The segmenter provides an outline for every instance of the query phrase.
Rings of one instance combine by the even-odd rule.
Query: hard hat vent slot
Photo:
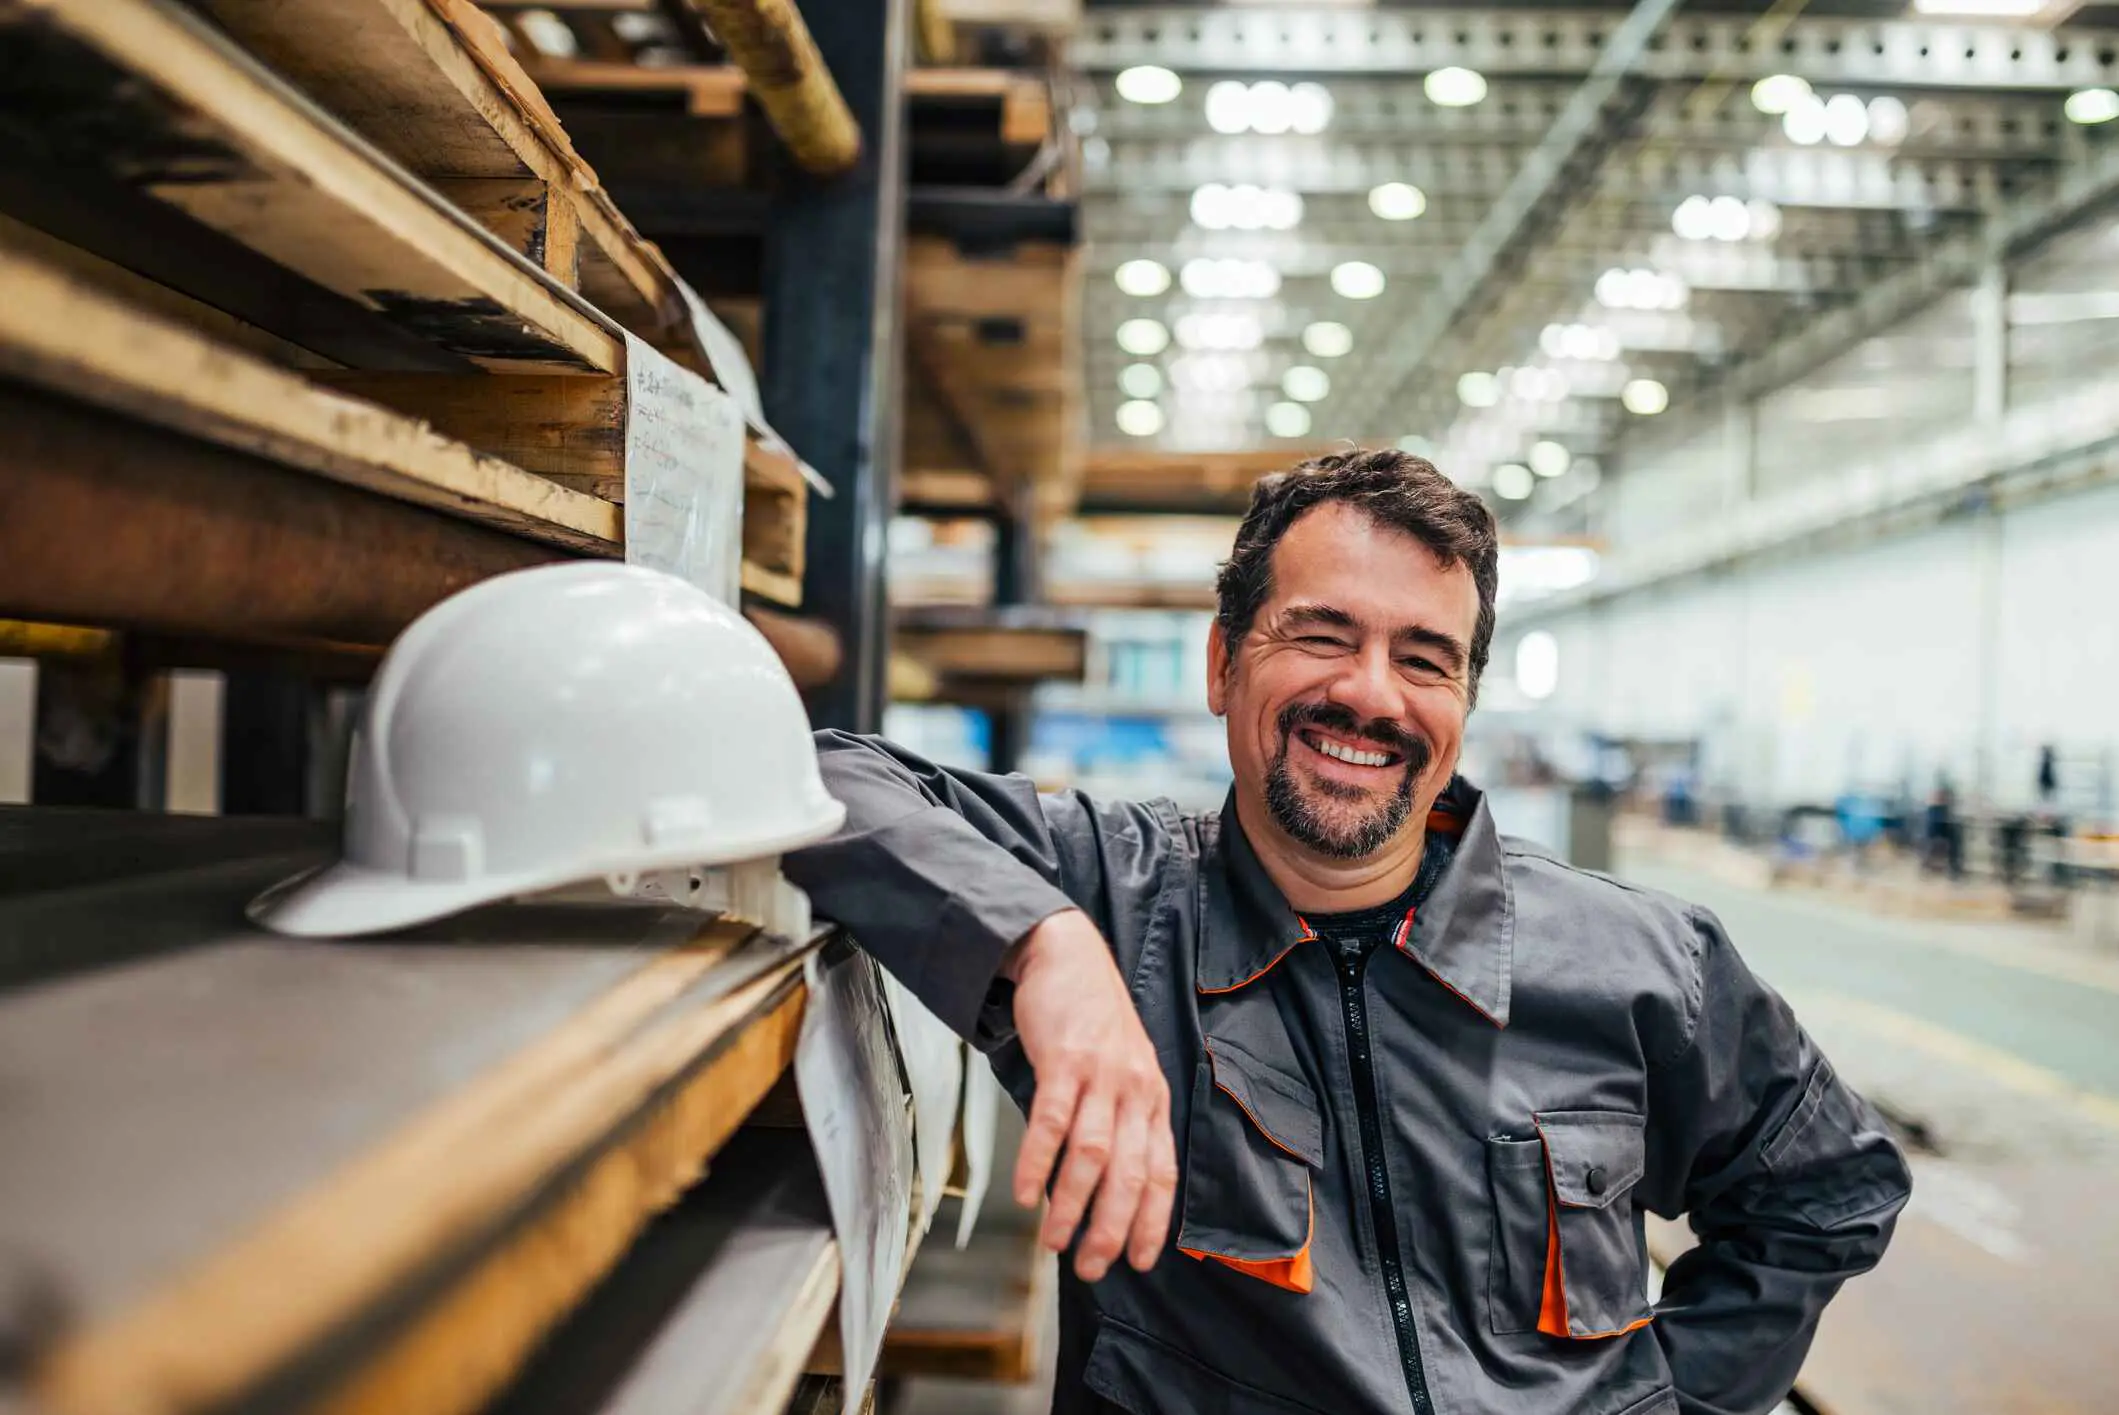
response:
[[[476,821],[460,817],[425,817],[416,822],[410,852],[410,873],[415,880],[439,882],[463,882],[477,877],[483,870],[482,834]]]

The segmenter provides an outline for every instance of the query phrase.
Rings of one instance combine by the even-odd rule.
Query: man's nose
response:
[[[1388,647],[1379,645],[1349,656],[1328,690],[1328,699],[1348,709],[1364,723],[1377,719],[1395,720],[1400,716],[1401,702],[1400,686]]]

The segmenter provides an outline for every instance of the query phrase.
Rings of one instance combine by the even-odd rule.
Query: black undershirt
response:
[[[1331,913],[1309,914],[1302,916],[1313,932],[1334,943],[1340,949],[1364,954],[1392,938],[1409,912],[1425,901],[1445,872],[1454,854],[1455,840],[1432,829],[1427,834],[1420,865],[1410,886],[1397,897],[1386,903],[1362,909]]]

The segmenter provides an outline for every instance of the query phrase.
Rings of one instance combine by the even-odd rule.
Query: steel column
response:
[[[837,628],[846,653],[845,669],[810,698],[815,725],[874,732],[880,725],[888,647],[883,557],[896,468],[901,367],[900,275],[906,172],[902,135],[904,74],[910,41],[908,0],[813,0],[803,8],[823,58],[866,139],[857,166],[838,179],[823,183],[791,172],[769,216],[764,278],[765,318],[762,389],[767,412],[783,435],[833,484],[835,497],[811,502],[804,608]]]

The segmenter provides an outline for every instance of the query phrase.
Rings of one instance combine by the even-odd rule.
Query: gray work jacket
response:
[[[1037,792],[1026,779],[944,770],[877,739],[819,733],[826,781],[850,812],[841,834],[786,861],[789,875],[949,1024],[988,1046],[1005,1085],[1026,1104],[1033,1080],[1009,1033],[1000,959],[1038,921],[1070,906],[1086,910],[1107,937],[1168,1078],[1182,1180],[1169,1250],[1147,1275],[1121,1263],[1093,1287],[1063,1271],[1057,1412],[1231,1412],[1650,1415],[1767,1412],[1793,1383],[1821,1310],[1845,1278],[1874,1266],[1910,1189],[1904,1159],[1868,1106],[1840,1081],[1778,996],[1754,977],[1706,911],[1574,869],[1497,832],[1478,792],[1458,781],[1444,799],[1463,824],[1452,864],[1412,919],[1357,972],[1304,926],[1266,876],[1233,816]],[[1660,1304],[1650,1308],[1642,1217],[1689,1215],[1701,1244],[1669,1270]]]

